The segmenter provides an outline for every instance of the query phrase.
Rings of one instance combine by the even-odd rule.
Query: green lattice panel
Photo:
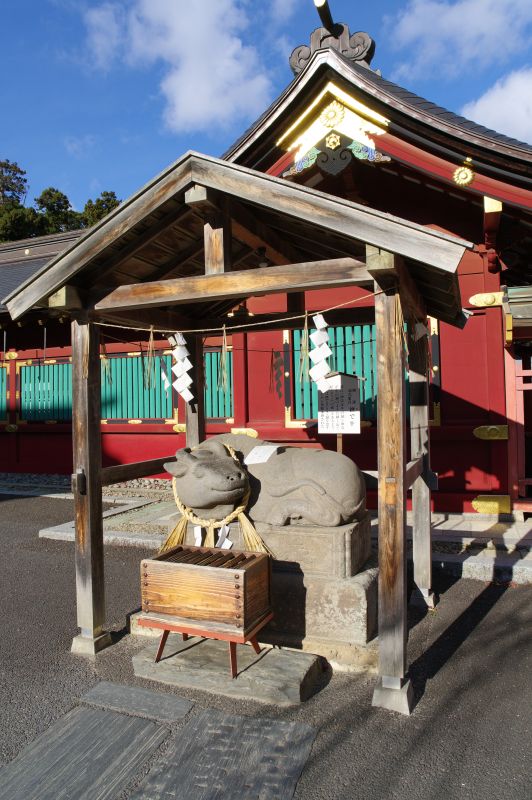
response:
[[[206,351],[204,355],[205,383],[205,392],[204,397],[206,418],[224,419],[233,417],[233,353],[229,351],[226,356],[226,365],[227,383],[225,392],[221,384],[221,353],[217,351]]]
[[[374,323],[343,327],[328,328],[329,338],[329,345],[334,354],[328,359],[332,371],[338,371],[363,378],[360,384],[362,418],[366,420],[377,420],[377,379],[376,334]],[[300,381],[300,361],[301,343],[303,331],[296,329],[293,333],[293,379],[294,395],[293,410],[295,419],[316,419],[318,411],[318,391],[314,382],[309,378],[306,369]],[[407,385],[407,402],[408,400],[408,383]]]

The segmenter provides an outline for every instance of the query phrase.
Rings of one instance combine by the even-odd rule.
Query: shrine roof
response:
[[[0,299],[14,292],[22,284],[26,282],[39,272],[55,256],[81,235],[81,230],[65,233],[37,237],[0,244]],[[6,312],[8,308],[0,302],[0,312]]]
[[[360,82],[373,84],[380,93],[385,93],[408,106],[414,111],[422,111],[426,116],[429,123],[429,117],[434,125],[438,127],[438,122],[453,126],[461,130],[467,135],[473,134],[500,143],[525,150],[532,155],[532,145],[525,143],[477,123],[436,104],[384,78],[377,73],[354,64],[349,64],[354,72],[359,74]]]
[[[259,142],[268,139],[272,151],[281,126],[286,124],[290,114],[295,115],[301,112],[301,106],[309,100],[312,91],[316,92],[329,79],[341,80],[345,88],[357,88],[372,102],[375,110],[388,116],[397,132],[402,130],[423,146],[462,159],[466,151],[477,157],[481,156],[501,173],[511,177],[513,172],[530,176],[532,172],[532,146],[497,132],[437,105],[386,79],[369,68],[353,62],[341,55],[338,51],[329,48],[316,51],[306,66],[271,105],[235,142],[223,155],[224,159],[255,166],[254,157]]]

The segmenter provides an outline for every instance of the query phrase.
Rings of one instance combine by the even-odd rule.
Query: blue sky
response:
[[[308,42],[310,33],[320,22],[312,0],[3,0],[1,8],[0,87],[0,157],[16,161],[27,170],[30,186],[27,203],[51,184],[65,192],[76,209],[103,190],[114,190],[122,200],[189,148],[219,156],[292,79],[287,60],[293,47]],[[365,29],[378,43],[373,65],[386,77],[438,103],[517,138],[532,142],[532,0],[384,0],[367,4],[351,0],[329,0],[335,20],[348,23],[352,32]]]

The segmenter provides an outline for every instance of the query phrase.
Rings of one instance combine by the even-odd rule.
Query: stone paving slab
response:
[[[141,717],[168,724],[174,723],[185,717],[193,706],[191,701],[173,695],[125,685],[102,681],[81,697],[80,702],[86,705],[101,707],[129,715]]]
[[[152,642],[132,658],[134,673],[138,677],[180,687],[198,689],[221,695],[283,706],[296,705],[307,699],[324,685],[325,677],[322,658],[313,654],[265,647],[258,656],[250,645],[237,645],[238,675],[232,680],[229,670],[229,646],[227,642],[192,638],[183,643],[180,634],[169,634],[162,660],[155,664],[157,644]]]
[[[132,532],[126,532],[118,530],[109,530],[104,532],[103,539],[105,545],[128,546],[158,549],[166,539],[166,536],[155,534]],[[51,539],[56,541],[71,542],[75,542],[75,532],[73,523],[67,523],[67,524],[39,530],[39,538]]]
[[[57,721],[0,772],[0,796],[6,800],[99,800],[113,800],[149,759],[170,733],[168,729],[146,720],[100,709],[76,708]]]
[[[131,796],[132,800],[245,800],[290,800],[293,796],[297,782],[311,751],[316,731],[308,725],[261,718],[235,716],[207,709],[194,718],[170,741],[167,752],[152,768],[143,782]]]

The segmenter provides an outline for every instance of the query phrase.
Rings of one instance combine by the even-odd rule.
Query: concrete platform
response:
[[[318,691],[328,680],[325,662],[316,655],[279,649],[266,648],[258,655],[247,645],[237,645],[238,673],[236,679],[231,678],[229,670],[229,645],[225,642],[193,638],[183,643],[180,634],[169,634],[163,657],[159,663],[154,662],[158,642],[153,641],[132,658],[135,676],[145,679],[156,681],[178,687],[199,689],[216,694],[280,706],[294,706],[306,700]]]

